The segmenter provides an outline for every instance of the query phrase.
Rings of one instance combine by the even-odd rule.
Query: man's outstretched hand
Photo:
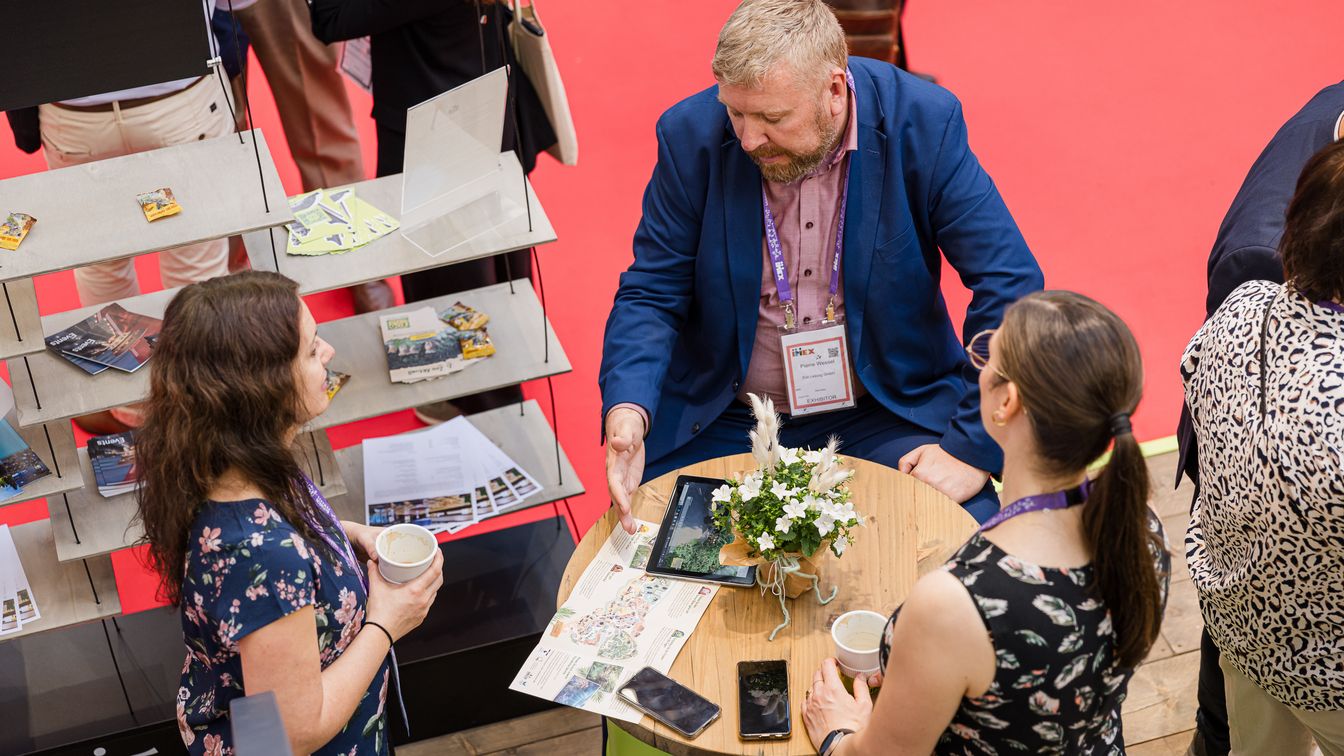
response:
[[[989,478],[989,473],[974,467],[954,457],[935,443],[918,447],[902,457],[898,464],[900,470],[933,487],[958,503],[964,503],[982,490]]]
[[[609,412],[605,420],[606,438],[606,471],[610,498],[618,509],[622,527],[629,534],[635,533],[635,525],[631,510],[631,496],[640,484],[644,472],[645,452],[643,441],[645,426],[644,419],[638,411],[625,407],[617,407]]]

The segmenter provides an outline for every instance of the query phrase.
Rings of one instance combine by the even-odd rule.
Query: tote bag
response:
[[[545,30],[538,18],[534,4],[522,5],[519,0],[510,0],[514,16],[509,26],[509,34],[518,64],[535,89],[558,141],[546,151],[565,165],[576,166],[578,157],[578,140],[563,82]]]

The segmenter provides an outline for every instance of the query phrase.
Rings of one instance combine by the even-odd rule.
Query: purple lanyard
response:
[[[777,291],[786,311],[786,327],[793,328],[793,294],[789,281],[785,259],[774,218],[770,209],[765,179],[762,183],[763,210],[767,247]],[[845,173],[842,179],[842,191],[829,287],[830,303],[827,310],[827,318],[832,320],[834,300],[838,292],[839,275],[843,245],[843,239],[849,182],[850,163],[846,162]],[[852,75],[847,69],[846,74],[850,95],[853,96],[854,83]]]
[[[1063,509],[1085,503],[1091,482],[1085,481],[1081,485],[1062,491],[1025,497],[1010,504],[1002,509],[982,525],[978,530],[982,532],[991,529],[1017,516],[1031,512]]]
[[[1328,300],[1321,300],[1316,303],[1322,307],[1337,313],[1344,313],[1344,305]]]
[[[344,561],[347,569],[360,576],[367,592],[367,579],[364,575],[349,539],[341,528],[339,519],[329,503],[307,475],[302,475],[311,499],[318,509],[325,517],[327,524],[315,528],[329,548]],[[329,532],[333,527],[337,532]]]

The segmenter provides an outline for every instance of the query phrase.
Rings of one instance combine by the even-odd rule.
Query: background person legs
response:
[[[1263,756],[1267,754],[1278,756],[1306,756],[1311,753],[1313,738],[1324,756],[1344,756],[1344,712],[1308,712],[1286,706],[1266,692],[1223,658],[1221,663],[1224,679],[1232,756]]]

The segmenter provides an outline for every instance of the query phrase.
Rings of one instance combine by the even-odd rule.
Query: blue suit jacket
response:
[[[956,336],[939,289],[942,252],[974,294],[962,332],[968,337],[999,323],[1006,305],[1043,285],[1042,274],[993,183],[970,150],[960,103],[949,92],[880,61],[850,58],[857,100],[858,150],[851,158],[843,263],[845,318],[857,377],[878,402],[897,415],[942,436],[941,444],[951,455],[982,469],[999,471],[1002,452],[984,431],[979,415],[977,379]],[[634,239],[634,261],[622,276],[606,329],[600,380],[604,415],[615,404],[629,401],[645,408],[653,419],[645,442],[649,460],[657,459],[687,442],[732,403],[752,357],[764,261],[760,172],[741,147],[713,87],[672,106],[657,123],[658,159],[643,199],[643,215]]]
[[[1336,140],[1336,127],[1344,106],[1344,81],[1321,90],[1281,127],[1254,162],[1221,224],[1209,257],[1207,275],[1206,319],[1212,316],[1232,292],[1241,285],[1252,280],[1265,280],[1284,283],[1284,273],[1278,248],[1285,226],[1286,212],[1304,165],[1317,152]],[[1198,484],[1198,464],[1196,440],[1187,408],[1183,407],[1177,433],[1180,450],[1176,486],[1183,472]]]

